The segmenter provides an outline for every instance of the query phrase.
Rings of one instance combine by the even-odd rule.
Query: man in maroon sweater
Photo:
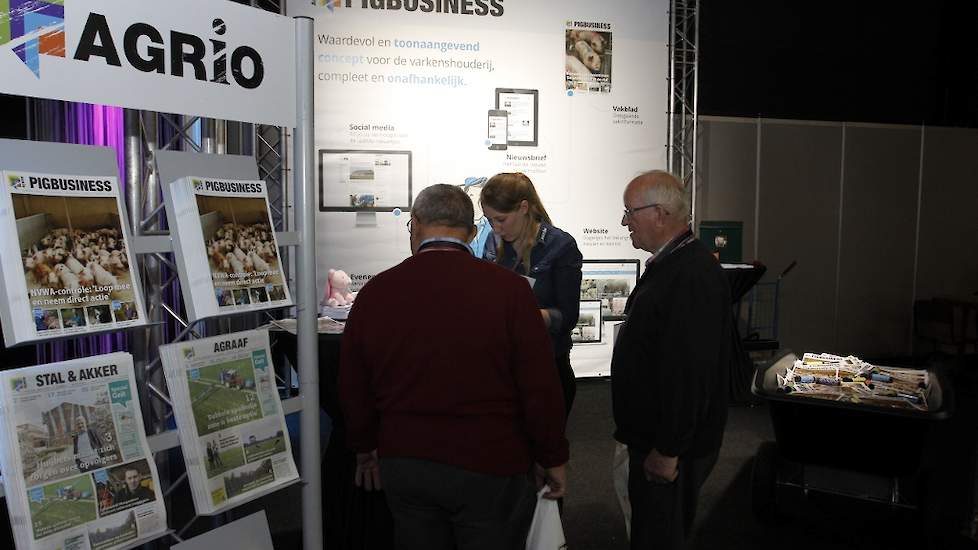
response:
[[[565,493],[568,444],[564,432],[564,408],[560,384],[553,366],[552,346],[527,280],[494,264],[474,258],[466,244],[475,236],[471,199],[457,187],[440,184],[424,189],[415,200],[409,223],[412,257],[373,278],[359,293],[344,330],[339,377],[339,395],[352,449],[357,453],[356,484],[369,490],[383,487],[394,519],[397,549],[522,550],[535,504],[534,488],[529,473],[536,471],[538,485],[549,484],[548,498],[561,498]]]

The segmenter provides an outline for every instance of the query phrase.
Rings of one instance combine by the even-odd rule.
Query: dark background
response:
[[[861,2],[757,0],[752,2],[700,1],[699,113],[709,115],[912,124],[967,127],[978,127],[978,2],[944,0],[908,3],[865,1]]]
[[[942,0],[901,5],[895,2],[860,1],[757,0],[753,2],[700,1],[699,113],[703,115],[885,123],[978,128],[978,2]],[[773,439],[764,409],[733,408],[723,458],[704,491],[695,548],[735,548],[782,547],[788,541],[820,548],[898,547],[901,536],[907,548],[925,548],[921,533],[941,537],[964,527],[971,513],[974,457],[975,391],[978,383],[958,379],[955,385],[961,406],[937,441],[955,442],[933,446],[941,456],[937,469],[951,480],[936,479],[938,496],[930,499],[944,504],[928,512],[927,528],[899,519],[882,525],[864,510],[845,518],[835,511],[836,501],[827,506],[828,521],[814,530],[790,522],[773,530],[757,524],[750,515],[750,460],[760,441]],[[583,381],[569,430],[575,463],[570,472],[573,496],[567,500],[565,530],[576,548],[625,548],[624,529],[611,488],[609,461],[612,451],[609,392],[605,381]],[[0,94],[0,137],[26,137],[26,100]],[[0,506],[0,540],[5,541],[3,512]],[[274,508],[288,514],[291,509],[286,503]],[[965,372],[975,373],[975,365],[969,364]],[[930,547],[950,548],[943,542]]]
[[[22,97],[0,94],[0,121],[0,138],[27,138],[26,123],[26,99]]]
[[[705,115],[913,124],[978,128],[978,2],[945,0],[909,3],[866,1],[810,1],[756,0],[752,2],[731,2],[727,0],[701,0],[700,9],[699,113]],[[0,110],[3,114],[0,137],[26,137],[25,99],[0,94]]]

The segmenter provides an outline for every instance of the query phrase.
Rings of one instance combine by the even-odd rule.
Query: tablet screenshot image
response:
[[[320,211],[388,211],[398,208],[409,211],[412,199],[411,168],[411,151],[331,150],[320,150]]]

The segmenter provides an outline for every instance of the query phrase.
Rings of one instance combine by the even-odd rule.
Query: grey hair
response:
[[[648,204],[659,204],[678,220],[689,221],[690,209],[687,192],[682,182],[676,177],[668,172],[660,170],[652,170],[641,173],[636,179],[646,179],[649,183],[643,186],[643,197]]]
[[[420,223],[427,225],[440,225],[448,227],[469,229],[474,223],[474,210],[472,200],[460,187],[446,184],[436,184],[422,190],[415,198],[411,213]]]

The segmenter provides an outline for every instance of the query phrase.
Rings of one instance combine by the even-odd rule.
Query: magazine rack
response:
[[[258,180],[253,159],[220,158],[159,152],[158,114],[126,110],[125,175],[120,175],[112,149],[25,141],[0,147],[0,164],[3,168],[84,175],[116,175],[128,182],[125,201],[133,233],[133,255],[138,255],[145,274],[143,280],[148,325],[129,333],[128,350],[134,357],[142,407],[156,412],[146,416],[148,442],[158,461],[165,460],[165,452],[180,445],[177,430],[167,430],[169,400],[163,386],[158,346],[197,335],[197,323],[184,322],[164,298],[164,289],[176,280],[175,274],[162,281],[163,267],[174,267],[163,254],[172,250],[167,232],[161,230],[161,184],[181,176],[180,171],[215,168],[221,170],[221,177],[240,176]],[[313,109],[313,20],[306,18],[295,18],[296,99],[297,119],[292,141],[292,181],[295,187],[292,230],[279,233],[279,245],[291,249],[298,338],[298,364],[300,396],[283,402],[284,414],[301,413],[301,450],[303,549],[317,550],[323,549],[318,372],[316,263],[315,258],[315,207]],[[215,144],[213,128],[224,122],[202,119],[209,131],[198,151],[214,153],[224,152]],[[193,523],[193,519],[186,526],[173,526],[172,541],[177,543]],[[162,488],[168,497],[185,479],[184,475]],[[173,127],[184,137],[190,125],[180,122]],[[165,313],[176,323],[163,323]],[[188,103],[187,111],[196,109]],[[267,145],[264,135],[258,138]]]

